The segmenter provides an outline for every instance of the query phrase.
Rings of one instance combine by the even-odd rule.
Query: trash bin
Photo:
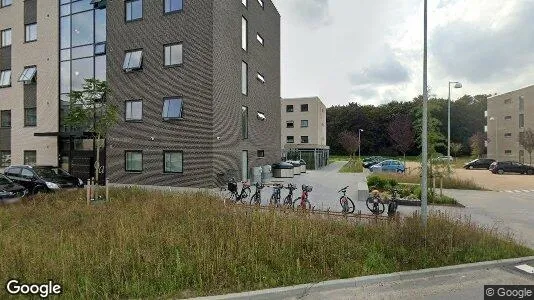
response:
[[[301,173],[301,166],[299,161],[285,161],[288,163],[292,164],[294,168],[293,171],[294,175],[300,175]]]
[[[265,183],[269,181],[272,177],[272,173],[271,166],[269,165],[266,165],[262,166],[262,173],[261,175],[262,179],[262,183]]]
[[[306,163],[305,161],[301,159],[299,162],[300,162],[301,166],[301,173],[306,173]]]
[[[282,162],[278,163],[276,163],[272,165],[272,169],[273,177],[278,178],[292,178],[294,177],[294,173],[293,169],[294,169],[293,165],[288,163]]]

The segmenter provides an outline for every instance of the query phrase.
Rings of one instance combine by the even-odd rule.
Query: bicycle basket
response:
[[[313,187],[311,186],[307,186],[307,192],[312,192]]]
[[[237,184],[232,182],[229,182],[228,185],[228,190],[231,192],[237,192]]]

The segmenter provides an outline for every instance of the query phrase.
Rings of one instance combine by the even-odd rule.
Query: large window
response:
[[[0,73],[0,87],[7,87],[11,85],[11,70],[2,70]]]
[[[4,110],[0,111],[0,127],[4,128],[8,128],[11,127],[11,111],[9,110]]]
[[[309,137],[307,136],[301,136],[301,142],[302,144],[306,144],[309,143]]]
[[[0,7],[4,7],[9,6],[12,4],[12,0],[1,0],[0,5]]]
[[[143,16],[143,4],[142,0],[127,0],[125,3],[126,17],[126,21],[131,21],[141,19]]]
[[[519,128],[524,128],[524,114],[520,114],[519,117]]]
[[[28,165],[32,166],[36,164],[36,151],[34,150],[25,150],[23,153],[23,159],[24,165]]]
[[[125,106],[125,120],[128,121],[141,121],[142,119],[142,100],[134,100],[130,101],[126,101]]]
[[[246,51],[247,51],[248,41],[248,23],[246,18],[244,17],[242,17],[242,49]]]
[[[136,51],[132,51],[126,52],[124,61],[123,65],[123,69],[127,71],[131,70],[140,69],[142,65],[142,50],[134,50]]]
[[[181,11],[183,8],[183,0],[165,0],[164,7],[165,14],[166,13]]]
[[[248,93],[248,65],[246,62],[242,61],[241,79],[242,83],[242,93],[243,95],[247,95]]]
[[[11,29],[6,29],[1,31],[1,35],[0,37],[1,41],[0,46],[3,47],[10,46],[12,43],[11,33]]]
[[[164,120],[182,119],[183,102],[182,98],[175,97],[177,98],[168,98],[164,99],[163,110],[162,116]]]
[[[143,170],[143,162],[142,151],[125,151],[125,171],[128,172],[142,172]]]
[[[248,139],[248,107],[244,106],[242,106],[241,116],[242,130],[242,138],[244,139]]]
[[[29,42],[36,41],[37,39],[37,24],[35,23],[31,24],[29,24],[25,25],[25,42]]]
[[[85,83],[85,79],[91,78],[92,79],[94,75],[94,61],[93,57],[87,57],[89,58],[77,59],[72,61],[71,68],[71,84],[73,90],[82,90]]]
[[[307,128],[308,126],[308,120],[301,120],[301,128]]]
[[[29,66],[31,67],[25,67],[19,79],[20,82],[29,83],[33,82],[34,81],[37,70],[38,69],[34,66]]]
[[[183,153],[180,151],[165,151],[164,154],[164,172],[167,173],[182,173],[183,171]]]
[[[0,167],[7,167],[11,165],[11,152],[9,151],[0,151]]]
[[[301,104],[301,112],[307,112],[308,110],[308,104]]]
[[[24,126],[36,126],[37,124],[36,108],[25,108],[24,111]]]
[[[182,44],[175,44],[173,45],[168,45],[164,46],[165,64],[165,66],[169,66],[178,65],[182,64],[182,59],[183,51]]]
[[[75,14],[71,16],[71,22],[72,27],[70,31],[72,39],[72,47],[84,45],[93,44],[94,42],[94,27],[92,26],[93,22],[94,15],[93,11],[86,11],[86,12]]]
[[[293,112],[294,110],[294,109],[293,105],[286,105],[286,112]]]

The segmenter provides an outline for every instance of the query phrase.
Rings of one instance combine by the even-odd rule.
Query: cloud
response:
[[[369,84],[378,85],[386,85],[397,84],[407,82],[410,78],[409,70],[397,60],[393,53],[386,51],[388,52],[382,60],[365,68],[361,72],[349,74],[349,79],[352,85],[357,85]]]
[[[354,88],[352,91],[352,95],[355,96],[359,96],[365,99],[370,99],[375,98],[379,95],[378,94],[377,90],[369,87],[357,87],[359,88]]]
[[[315,29],[321,27],[330,25],[332,22],[332,18],[330,14],[330,9],[329,0],[293,0],[290,8],[292,15],[294,15],[298,21],[303,23],[310,27]]]

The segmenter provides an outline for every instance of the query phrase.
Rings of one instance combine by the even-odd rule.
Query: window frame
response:
[[[36,82],[37,70],[37,66],[33,65],[34,66],[25,66],[21,75],[19,78],[18,82],[24,82],[25,84],[29,83]],[[27,78],[27,76],[29,74],[25,74],[31,69],[34,69],[32,76],[29,78]],[[23,77],[23,76],[24,76],[24,80]]]
[[[166,174],[183,174],[184,172],[184,157],[183,150],[163,150],[163,173]],[[180,153],[181,155],[181,171],[167,171],[166,166],[166,154],[169,154],[175,154]]]
[[[248,72],[249,73],[248,67],[248,63],[243,60],[241,66],[241,91],[242,95],[248,96],[249,80]],[[245,66],[245,70],[243,69]]]
[[[171,10],[167,12],[166,10],[166,6],[167,0],[162,0],[163,2],[163,14],[166,15],[170,14],[179,13],[183,12],[184,8],[184,0],[181,0],[182,2],[181,8],[178,10]],[[168,1],[172,1],[174,0],[170,0]]]
[[[294,112],[294,105],[286,105],[286,112]],[[291,110],[289,110],[289,107],[291,107]]]
[[[165,67],[173,67],[182,66],[183,64],[183,42],[179,41],[181,42],[172,43],[163,45],[164,68]],[[181,48],[180,63],[172,64],[165,64],[167,63],[167,59],[166,50],[168,47],[170,52],[169,54],[172,58],[172,51],[171,51],[173,46],[181,46]]]
[[[4,88],[11,87],[12,85],[12,70],[10,69],[0,70],[0,88]],[[10,74],[9,75],[7,84],[3,84],[3,80],[6,73]]]
[[[307,144],[311,143],[309,141],[309,136],[301,136],[301,144]],[[306,138],[306,142],[304,142],[304,138]]]
[[[34,42],[38,40],[38,31],[37,22],[33,22],[35,23],[31,23],[25,24],[24,29],[25,29],[24,34],[24,43],[29,43]],[[28,33],[28,28],[31,28],[31,26],[35,26],[35,39],[29,40]]]
[[[25,107],[24,110],[24,127],[36,127],[37,125],[37,107]],[[35,112],[34,117],[35,122],[32,124],[28,122],[28,118],[27,117],[28,115],[27,110],[31,110],[30,109],[34,111]]]
[[[124,3],[124,19],[126,23],[138,21],[143,20],[144,16],[144,4],[143,0],[125,0]],[[136,1],[140,1],[141,3],[141,16],[140,18],[132,19],[128,20],[127,16],[128,16],[127,12],[129,3],[138,2]],[[130,11],[130,15],[132,15],[131,13]]]
[[[175,120],[182,120],[183,118],[183,111],[184,101],[182,96],[172,96],[168,97],[164,97],[163,99],[162,106],[162,112],[161,116],[164,122],[167,122]],[[179,100],[180,104],[180,116],[178,117],[166,117],[164,116],[165,108],[165,102],[169,100]]]
[[[12,45],[12,28],[7,28],[0,31],[0,48],[9,47]],[[5,43],[4,34],[7,32],[9,32],[9,44],[3,44]],[[3,0],[0,0],[1,1]]]
[[[257,150],[257,158],[265,158],[265,150]]]
[[[263,84],[265,84],[266,83],[265,76],[258,72],[257,71],[256,79],[262,83]]]
[[[144,109],[143,100],[141,99],[137,99],[133,100],[128,100],[124,101],[125,105],[125,107],[124,118],[125,122],[134,122],[132,123],[138,122],[142,122],[143,120],[143,115]],[[141,115],[139,119],[129,118],[128,117],[128,104],[131,104],[135,102],[140,102],[141,104]],[[129,110],[132,112],[132,109]]]
[[[290,120],[291,121],[286,121],[286,128],[294,128],[294,121]],[[291,127],[288,125],[291,124]]]
[[[286,143],[290,144],[294,144],[295,143],[294,136],[286,136]],[[290,140],[291,137],[291,142]]]
[[[248,34],[249,30],[248,25],[248,19],[244,16],[242,16],[241,31],[241,47],[243,51],[248,52],[248,45],[249,47],[248,38]]]
[[[246,8],[248,8],[248,0],[240,0],[242,1],[242,5]]]
[[[125,150],[124,153],[124,169],[126,173],[142,173],[144,169],[144,163],[143,150]],[[127,168],[128,164],[127,161],[127,157],[128,153],[132,153],[141,154],[141,169],[139,170],[135,170],[129,169]]]
[[[241,107],[241,136],[243,140],[245,140],[249,138],[249,120],[248,107],[243,105]]]
[[[303,128],[308,128],[309,126],[309,120],[301,120],[301,122],[300,127]],[[305,121],[306,126],[303,126],[303,125]]]
[[[525,128],[525,114],[519,114],[518,119],[519,125],[518,123],[519,127],[520,128]]]
[[[30,165],[32,164],[28,164],[26,158],[26,154],[34,154],[35,160],[34,166],[35,165],[37,164],[37,151],[35,150],[23,150],[23,165]],[[22,175],[22,169],[24,169],[25,168],[21,168],[21,172],[20,175]]]
[[[258,3],[263,10],[265,7],[265,5],[264,0],[257,0]]]
[[[0,110],[0,128],[11,128],[12,124],[11,110]],[[4,125],[4,114],[6,114],[8,116],[6,125]]]
[[[8,7],[11,6],[13,1],[11,0],[11,1],[10,3],[6,5],[5,2],[7,0],[0,0],[0,8]]]
[[[300,104],[300,111],[303,112],[309,112],[309,105],[307,104]],[[303,110],[303,107],[306,107],[306,110]]]
[[[141,47],[140,49],[136,49],[130,50],[125,51],[124,56],[122,67],[122,70],[125,72],[129,72],[137,70],[142,70],[143,66],[143,50]],[[135,52],[141,52],[141,55],[138,67],[132,68],[130,67],[130,63],[132,56],[133,53],[137,53]],[[125,68],[125,64],[128,54],[130,54],[130,58],[128,60],[128,68]]]
[[[264,38],[257,32],[256,38],[258,42],[259,42],[261,46],[264,46],[264,42],[265,42]]]

